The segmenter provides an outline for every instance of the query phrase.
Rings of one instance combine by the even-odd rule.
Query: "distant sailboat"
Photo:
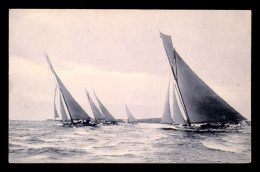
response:
[[[219,96],[200,79],[183,60],[179,55],[173,48],[171,37],[167,35],[160,33],[165,50],[167,55],[174,79],[175,83],[174,88],[175,97],[177,104],[173,105],[178,108],[174,108],[172,109],[178,111],[177,116],[179,121],[181,116],[181,121],[177,122],[180,124],[183,122],[186,126],[190,126],[196,124],[202,124],[201,127],[212,127],[214,126],[219,127],[223,127],[223,125],[237,124],[246,119],[234,109]]]
[[[87,97],[89,101],[93,114],[95,118],[95,121],[98,123],[104,122],[105,118],[95,104],[91,98],[88,91],[86,90],[85,89],[87,96]]]
[[[101,102],[93,90],[95,96],[100,108],[102,113],[105,118],[105,123],[103,124],[117,124],[117,121],[116,120],[112,115],[107,109]]]
[[[124,105],[126,106],[127,118],[128,116],[127,122],[130,123],[137,123],[137,121],[129,110],[127,106],[128,105]]]
[[[62,97],[65,103],[67,111],[68,111],[70,118],[70,125],[76,125],[80,124],[87,125],[96,125],[90,122],[91,117],[86,113],[78,103],[72,96],[66,88],[54,70],[47,54],[45,54],[46,59],[50,67],[50,68],[53,73],[55,77]]]

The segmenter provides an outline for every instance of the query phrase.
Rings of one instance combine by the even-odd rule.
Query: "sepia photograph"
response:
[[[8,163],[126,163],[130,164],[143,163],[184,164],[189,163],[230,163],[251,163],[251,16],[251,10],[174,10],[72,9],[9,9],[9,56],[8,60],[9,66],[8,76],[9,82],[8,149]]]

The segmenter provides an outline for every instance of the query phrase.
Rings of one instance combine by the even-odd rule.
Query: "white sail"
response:
[[[173,119],[172,119],[170,110],[169,95],[170,87],[170,83],[169,81],[167,92],[165,99],[164,109],[163,111],[163,115],[161,119],[161,123],[171,124],[173,123]]]
[[[57,75],[52,66],[50,62],[49,58],[47,54],[45,54],[45,56],[50,67],[56,79],[59,86],[59,87],[64,99],[64,101],[68,110],[70,117],[73,120],[82,120],[91,119],[90,117],[82,108],[65,87],[61,80],[60,79]]]
[[[62,119],[64,122],[69,120],[69,118],[67,116],[63,103],[61,93],[60,96],[60,107]]]
[[[90,105],[94,116],[96,120],[102,120],[106,118],[101,114],[101,113],[97,107],[92,100],[87,90],[86,91],[86,92]]]
[[[127,106],[128,105],[124,105],[126,106],[126,110],[128,118],[128,122],[130,123],[137,122],[137,121],[129,110]]]
[[[55,101],[56,99],[57,85],[55,88],[54,102],[54,121],[56,118],[60,118],[59,117],[57,110]]]
[[[173,93],[172,98],[173,96],[173,122],[179,124],[187,124],[186,120],[187,121],[184,109],[183,110],[183,105],[181,104],[181,100],[179,95],[178,94],[176,83],[174,81],[173,88]]]
[[[105,121],[110,122],[117,121],[115,119],[111,114],[101,102],[96,95],[94,91],[93,91],[95,96],[100,108],[102,113],[105,117]]]

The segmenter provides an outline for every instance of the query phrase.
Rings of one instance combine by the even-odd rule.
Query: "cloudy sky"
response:
[[[228,103],[249,120],[251,120],[251,11],[225,11],[219,10],[215,11],[155,10],[68,10],[10,9],[9,14],[9,119],[34,120],[42,120],[53,117],[53,103],[55,84],[54,79],[43,53],[47,52],[56,72],[72,95],[89,115],[93,117],[84,89],[88,89],[93,99],[93,88],[99,98],[115,118],[126,118],[125,103],[136,118],[149,118],[162,116],[164,100],[169,80],[172,76],[165,51],[158,30],[172,37],[173,45],[181,56],[197,75]]]

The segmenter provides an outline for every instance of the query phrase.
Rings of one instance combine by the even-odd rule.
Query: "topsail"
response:
[[[200,79],[183,60],[175,50],[172,45],[171,37],[167,35],[160,33],[167,56],[169,61],[176,84],[177,96],[179,96],[181,106],[179,106],[180,110],[182,108],[185,112],[187,119],[191,123],[217,122],[231,122],[245,120],[247,119],[245,118],[234,109],[219,96]]]

